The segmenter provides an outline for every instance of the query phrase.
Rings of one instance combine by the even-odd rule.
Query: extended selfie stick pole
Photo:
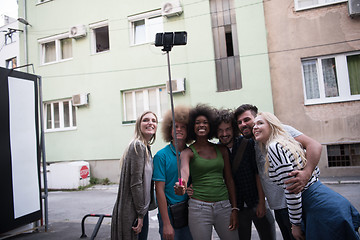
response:
[[[178,150],[178,145],[176,133],[175,119],[174,112],[173,97],[172,88],[171,73],[170,66],[170,62],[169,51],[166,51],[167,55],[168,69],[169,80],[170,98],[171,103],[172,119],[172,124],[174,140],[176,157],[177,158],[178,172],[178,179],[179,185],[182,185],[181,173],[180,168],[180,162]]]
[[[172,119],[172,124],[174,140],[175,148],[175,152],[177,160],[178,172],[178,179],[179,185],[182,185],[182,181],[180,167],[180,162],[178,150],[178,143],[176,133],[176,129],[174,111],[173,99],[172,84],[171,78],[170,61],[169,53],[174,45],[186,45],[187,41],[187,33],[185,32],[166,32],[164,33],[157,33],[155,39],[155,46],[161,46],[163,47],[162,51],[165,51],[167,54],[168,69],[169,81],[170,99],[171,103]]]

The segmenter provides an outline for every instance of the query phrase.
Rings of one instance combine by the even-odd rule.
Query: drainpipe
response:
[[[28,63],[28,37],[27,24],[25,24],[24,29],[24,44],[25,60],[25,65],[27,65],[28,65],[29,61]],[[27,19],[27,9],[26,0],[23,0],[24,12],[24,19]],[[29,72],[28,67],[28,66],[26,67],[26,71],[27,73]]]

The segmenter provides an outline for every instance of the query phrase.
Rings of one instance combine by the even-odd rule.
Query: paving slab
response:
[[[49,192],[48,202],[49,208],[49,223],[47,232],[43,226],[39,227],[36,231],[32,231],[25,233],[18,232],[16,235],[0,235],[0,239],[19,240],[63,240],[90,239],[97,222],[99,218],[95,218],[90,217],[85,220],[85,233],[88,238],[80,238],[82,234],[81,223],[84,216],[88,214],[107,214],[111,215],[116,198],[118,189],[118,185],[97,185],[82,191],[59,191]],[[338,192],[348,199],[360,211],[360,177],[344,177],[342,178],[320,178],[321,181],[334,190]],[[150,223],[148,240],[159,240],[160,238],[158,231],[157,210],[150,211]],[[98,233],[95,239],[105,240],[110,239],[111,222],[111,218],[104,218]],[[254,226],[252,227],[252,240],[259,240],[258,235]],[[277,239],[282,239],[279,229],[276,224],[276,229]],[[219,239],[215,231],[213,231],[213,240]]]

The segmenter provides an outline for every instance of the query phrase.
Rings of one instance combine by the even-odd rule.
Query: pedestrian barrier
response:
[[[111,218],[112,216],[113,215],[103,214],[88,214],[83,217],[81,225],[82,231],[82,236],[81,234],[80,238],[87,238],[87,235],[85,233],[85,226],[84,224],[87,217],[97,217],[99,218],[97,223],[95,227],[91,236],[90,240],[94,240],[98,232],[104,218],[107,217]]]

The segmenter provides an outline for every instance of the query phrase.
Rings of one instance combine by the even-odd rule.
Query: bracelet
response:
[[[240,209],[235,207],[233,207],[232,210],[235,210],[240,211]]]

